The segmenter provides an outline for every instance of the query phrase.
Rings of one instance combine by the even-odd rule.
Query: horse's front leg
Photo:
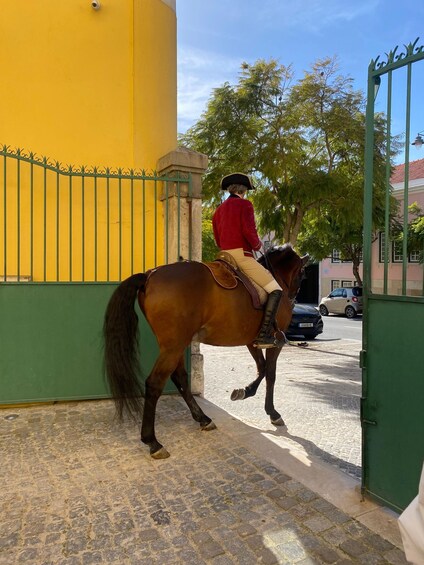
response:
[[[249,351],[254,359],[256,363],[257,369],[257,378],[251,383],[246,387],[242,389],[234,389],[231,395],[231,400],[242,400],[251,397],[255,395],[260,384],[266,375],[266,365],[265,358],[261,349],[256,348],[251,345],[247,345]]]
[[[270,417],[272,424],[278,426],[284,426],[285,424],[280,414],[275,410],[274,403],[274,391],[276,375],[276,366],[278,357],[281,351],[281,348],[270,348],[266,350],[266,386],[265,409],[266,412]]]

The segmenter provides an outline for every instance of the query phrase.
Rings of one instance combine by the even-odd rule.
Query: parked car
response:
[[[323,320],[317,308],[311,306],[295,303],[293,310],[292,319],[289,327],[286,333],[287,337],[302,336],[307,339],[315,339],[317,335],[323,332]]]
[[[319,308],[321,315],[325,316],[331,313],[336,314],[343,314],[348,318],[353,318],[358,314],[362,313],[363,304],[362,303],[362,287],[355,286],[355,287],[335,288],[328,296],[323,298],[320,303]]]

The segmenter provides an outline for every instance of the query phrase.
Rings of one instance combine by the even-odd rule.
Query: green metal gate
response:
[[[191,175],[158,176],[144,171],[77,168],[54,163],[45,158],[3,146],[0,152],[0,404],[107,397],[109,393],[103,376],[102,357],[102,325],[107,302],[118,283],[132,273],[145,271],[168,261],[170,255],[179,257],[180,227],[178,218],[177,250],[168,248],[169,193],[179,201],[182,188],[191,195]],[[157,343],[143,316],[139,314],[142,373],[148,374],[157,355]],[[189,351],[185,360],[189,364]]]
[[[403,510],[417,494],[420,474],[424,459],[424,373],[422,355],[424,340],[424,308],[423,245],[411,244],[411,226],[414,216],[408,206],[413,202],[414,195],[409,178],[411,138],[411,124],[419,129],[423,129],[422,93],[413,88],[413,78],[424,71],[424,47],[418,45],[418,39],[400,52],[395,49],[386,56],[385,61],[373,60],[369,66],[368,79],[365,169],[364,230],[364,308],[362,365],[363,375],[363,392],[361,416],[363,432],[363,491],[398,511]],[[375,233],[372,223],[373,189],[375,180],[373,170],[375,122],[378,108],[387,117],[386,148],[386,182],[385,227],[381,233]],[[392,171],[390,158],[392,139],[400,132],[403,137],[403,177],[397,193],[390,181]],[[390,199],[397,194],[400,205],[397,220],[397,232],[394,227],[390,209]]]

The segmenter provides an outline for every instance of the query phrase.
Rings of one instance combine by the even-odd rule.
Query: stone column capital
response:
[[[178,147],[178,148],[168,153],[160,158],[157,163],[157,172],[161,175],[165,175],[176,171],[202,175],[206,169],[208,164],[208,156],[184,147]]]

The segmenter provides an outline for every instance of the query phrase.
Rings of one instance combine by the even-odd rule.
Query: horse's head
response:
[[[299,290],[301,282],[304,278],[305,267],[309,260],[309,255],[299,256],[294,250],[291,244],[284,244],[283,246],[270,248],[258,261],[271,272],[280,285],[285,286],[289,300],[294,300]]]

